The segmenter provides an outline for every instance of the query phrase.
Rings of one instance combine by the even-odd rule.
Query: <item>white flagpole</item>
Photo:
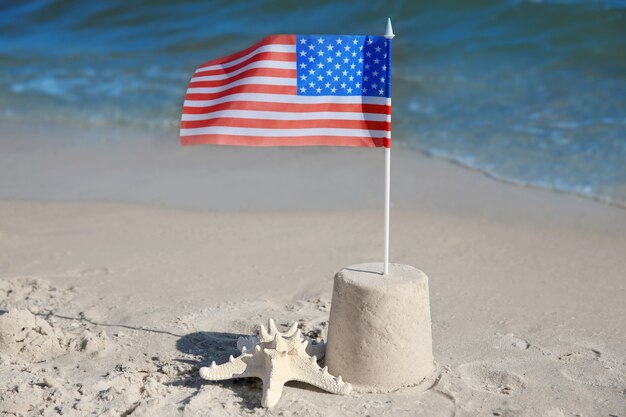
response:
[[[390,152],[390,148],[385,148],[385,192],[384,215],[384,268],[383,275],[387,275],[389,271],[389,234],[390,202],[390,158],[391,154]]]
[[[385,190],[384,199],[385,197],[384,206],[384,264],[383,275],[387,275],[389,271],[389,237],[390,203],[390,163],[391,153],[390,142],[389,147],[385,147]],[[391,41],[395,36],[393,32],[390,18],[388,18],[385,37],[388,41],[388,62],[391,63]],[[391,66],[388,64],[389,72],[387,83],[387,89],[391,88]],[[388,132],[388,140],[391,141],[391,134]]]

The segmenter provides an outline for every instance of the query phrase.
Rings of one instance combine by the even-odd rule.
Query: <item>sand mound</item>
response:
[[[0,316],[0,351],[13,357],[17,357],[29,361],[40,361],[59,354],[64,351],[63,344],[65,344],[65,334],[59,329],[54,327],[48,322],[42,318],[36,316],[27,310],[12,310]]]
[[[87,329],[75,334],[67,333],[44,318],[36,315],[27,310],[21,309],[14,309],[0,315],[0,350],[4,357],[17,358],[27,361],[36,362],[47,360],[71,351],[92,352],[99,352],[108,348],[109,340],[104,331],[96,334]]]

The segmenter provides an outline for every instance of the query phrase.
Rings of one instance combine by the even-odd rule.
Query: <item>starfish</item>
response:
[[[310,339],[302,335],[295,322],[291,326],[285,333],[279,332],[274,321],[269,319],[269,332],[262,324],[259,336],[243,337],[239,338],[237,345],[242,354],[236,358],[231,355],[227,363],[216,365],[214,360],[210,366],[200,368],[200,376],[204,379],[215,381],[237,378],[253,377],[260,378],[263,382],[263,393],[261,405],[268,408],[275,406],[279,400],[282,393],[284,384],[289,381],[298,381],[310,384],[329,392],[337,394],[348,394],[352,388],[351,384],[343,382],[341,376],[335,377],[329,374],[327,367],[321,368],[316,361],[324,355],[325,347],[323,343],[317,344],[311,343]]]

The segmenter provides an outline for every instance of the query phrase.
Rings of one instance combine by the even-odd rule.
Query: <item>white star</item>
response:
[[[383,95],[384,94],[384,90],[382,89],[380,89],[379,92],[380,95]]]
[[[309,72],[310,75],[314,75],[315,71],[316,70],[310,69]]]
[[[343,76],[347,76],[347,72],[348,73],[345,69],[342,73]]]
[[[355,38],[353,41],[353,43],[355,46],[358,42],[358,39]]]
[[[346,83],[342,83],[341,85],[342,86],[340,87],[345,89],[346,87]]]
[[[300,67],[304,69],[304,67],[305,69],[307,65],[305,63],[301,63],[300,66]]]
[[[355,64],[351,64],[350,68],[353,69],[355,69]]]
[[[326,88],[330,88],[330,83],[327,82],[325,85]]]
[[[323,65],[320,61],[320,63],[318,63],[318,68],[320,68],[320,69],[324,67],[324,63]]]
[[[357,70],[356,75],[359,76],[362,74],[361,70]]]
[[[381,50],[381,49],[379,46],[375,48],[376,53],[377,52],[380,52]]]
[[[334,76],[336,77],[333,77],[333,79],[335,82],[339,81],[339,77],[338,76]]]
[[[322,44],[324,43],[324,39],[322,38],[318,38],[318,44]]]
[[[317,81],[322,81],[324,77],[322,75],[318,75],[317,79],[319,80]]]
[[[369,77],[368,76],[364,76],[363,80],[366,81],[370,80],[369,79]]]
[[[383,71],[386,71],[387,67],[386,65],[383,65],[382,68]]]
[[[382,55],[384,56],[382,57],[387,58],[387,53],[386,53]]]
[[[329,76],[333,75],[332,74],[332,72],[330,69],[326,71],[326,74]]]
[[[323,56],[324,54],[324,52],[320,50],[319,52],[318,50],[318,56]]]
[[[321,88],[317,87],[319,88],[316,88],[316,92],[319,93],[321,93]]]
[[[380,61],[377,57],[374,61],[375,64],[379,64]]]
[[[309,85],[312,89],[313,88],[315,87],[315,83],[311,82],[310,81]]]
[[[361,58],[358,58],[358,63],[362,63],[363,62],[363,58],[359,57]]]
[[[357,53],[356,52],[352,52],[351,56],[352,54],[352,57],[356,57]]]
[[[381,83],[384,83],[385,81],[385,77],[381,77],[380,79]]]
[[[361,52],[363,50],[363,46],[360,46],[359,49]]]
[[[339,64],[335,64],[335,69],[340,69],[341,65]]]
[[[309,43],[308,48],[311,50],[315,49],[315,45],[311,44],[310,45]]]
[[[367,92],[367,88],[364,87],[362,90],[363,93],[366,93]]]
[[[348,63],[349,62],[349,58],[344,58],[344,63]]]
[[[351,48],[347,45],[344,47],[345,51],[349,51],[350,49]]]
[[[305,38],[301,38],[300,41],[301,44],[306,44],[306,42],[307,42]]]
[[[332,57],[328,57],[327,60],[328,63],[332,63]]]
[[[369,51],[366,53],[366,57],[369,57],[367,58],[371,57],[371,53]]]
[[[300,90],[303,94],[304,93],[306,92],[306,87],[301,87]]]
[[[358,88],[360,87],[360,83],[358,81],[356,84],[355,82],[355,87]]]
[[[341,43],[342,45],[343,40],[340,38],[339,37],[336,41],[336,43],[340,45]]]
[[[349,78],[349,81],[353,81],[354,79],[353,75],[352,77],[351,75]]]
[[[327,49],[330,51],[332,51],[334,47],[331,43],[330,45],[327,46]]]
[[[310,57],[308,58],[309,62],[312,62],[316,59],[314,57]]]
[[[373,74],[376,78],[378,75],[378,71],[373,71],[372,75]]]
[[[368,38],[368,45],[369,45],[373,44],[373,40],[370,38]]]
[[[300,76],[301,80],[306,81],[307,77],[306,75],[302,75]]]
[[[352,93],[352,88],[348,88],[347,91],[347,93],[350,93],[348,94]]]
[[[374,89],[378,88],[378,84],[375,83],[371,85],[373,89],[374,87]]]
[[[365,64],[364,67],[365,69],[369,69],[370,67],[370,65],[369,64]]]
[[[306,51],[301,51],[300,54],[302,56],[306,56]]]
[[[331,93],[335,93],[337,91],[335,87],[334,86],[331,90]]]
[[[337,51],[336,54],[337,57],[340,57],[341,56],[341,52],[339,51]]]

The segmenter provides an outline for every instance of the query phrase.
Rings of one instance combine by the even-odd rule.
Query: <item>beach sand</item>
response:
[[[430,391],[408,388],[389,394],[361,393],[338,397],[301,384],[288,384],[278,405],[270,411],[260,408],[260,380],[238,380],[215,383],[200,380],[197,368],[214,360],[220,363],[236,352],[236,337],[255,333],[271,316],[284,326],[295,319],[312,338],[326,336],[334,272],[347,265],[381,260],[382,252],[382,151],[365,149],[258,149],[212,147],[182,148],[160,136],[150,140],[131,130],[67,133],[57,126],[20,126],[4,124],[0,141],[0,315],[0,415],[207,416],[269,415],[340,416],[626,416],[626,210],[576,197],[501,183],[474,172],[398,147],[393,151],[391,261],[412,265],[426,272],[430,279],[434,355],[439,369]],[[91,140],[88,146],[79,139],[92,135],[106,137],[108,141]],[[51,134],[60,140],[42,140]]]

